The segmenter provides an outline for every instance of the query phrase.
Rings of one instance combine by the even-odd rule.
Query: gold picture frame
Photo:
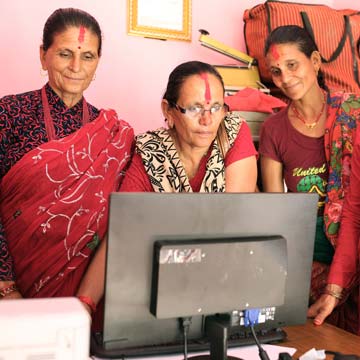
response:
[[[130,35],[146,37],[166,40],[166,39],[186,41],[191,41],[191,0],[128,0],[128,34]]]

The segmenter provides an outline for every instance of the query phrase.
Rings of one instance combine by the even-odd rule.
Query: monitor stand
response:
[[[205,326],[205,331],[209,339],[210,345],[210,355],[199,355],[191,356],[187,359],[196,360],[242,360],[242,359],[235,357],[227,355],[228,341],[227,342],[230,324],[229,320],[220,317],[214,316],[207,316]]]

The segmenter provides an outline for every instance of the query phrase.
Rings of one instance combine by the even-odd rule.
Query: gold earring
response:
[[[168,120],[168,125],[169,129],[173,129],[174,127],[174,123],[169,121]]]
[[[41,77],[47,77],[48,75],[48,74],[47,70],[45,70],[41,68],[40,69],[40,73]]]

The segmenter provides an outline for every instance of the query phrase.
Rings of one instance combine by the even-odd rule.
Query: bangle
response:
[[[3,297],[4,297],[11,293],[15,291],[18,291],[18,289],[15,283],[13,283],[0,289],[0,298]]]
[[[95,302],[90,298],[91,297],[85,296],[80,295],[76,297],[83,303],[89,306],[91,310],[92,313],[95,313],[96,311],[96,306]]]
[[[332,291],[334,290],[325,289],[324,293],[329,295],[339,300],[343,299],[342,298],[342,293],[340,292]]]

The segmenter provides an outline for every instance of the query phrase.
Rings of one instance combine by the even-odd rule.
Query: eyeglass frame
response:
[[[211,116],[216,115],[220,110],[225,109],[225,113],[229,111],[229,106],[225,103],[224,103],[221,105],[219,110],[214,112],[211,112],[214,108],[214,106],[210,107],[210,109],[206,109],[203,107],[202,106],[202,111],[194,117],[190,115],[186,114],[189,109],[181,107],[181,106],[174,102],[169,102],[169,105],[173,107],[177,110],[179,111],[186,116],[187,116],[190,118],[201,118],[207,111],[210,112],[210,117]]]

